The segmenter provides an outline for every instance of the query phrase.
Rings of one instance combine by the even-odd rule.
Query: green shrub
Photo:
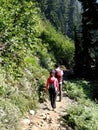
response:
[[[0,86],[0,96],[6,95],[5,94],[5,87],[4,86]]]
[[[20,115],[20,111],[18,107],[12,104],[7,100],[2,100],[4,99],[0,98],[0,130],[16,130],[18,126],[18,123]]]
[[[70,98],[72,98],[76,100],[80,99],[81,98],[92,98],[93,95],[92,90],[92,86],[88,83],[90,82],[80,80],[78,81],[76,81],[68,82],[64,88],[67,92]]]
[[[74,44],[72,40],[70,40],[66,35],[66,37],[61,34],[60,32],[56,32],[56,31],[48,21],[47,21],[43,24],[45,24],[44,27],[43,31],[41,35],[41,37],[43,41],[44,44],[49,44],[48,48],[49,52],[53,54],[55,57],[57,61],[57,62],[61,62],[67,66],[65,67],[72,67],[74,62],[73,59],[74,55],[74,51],[75,47],[74,49]]]
[[[92,108],[90,105],[90,103],[92,103],[90,100],[89,102],[89,106],[84,106],[86,105],[80,104],[79,104],[76,106],[71,106],[67,112],[67,115],[63,117],[65,122],[66,123],[70,126],[75,130],[97,130],[98,126],[97,119],[98,121],[98,110],[96,105],[95,107],[94,103]]]
[[[13,117],[14,111],[16,114],[18,110],[22,115],[30,109],[36,109],[39,99],[45,99],[46,94],[45,90],[45,86],[48,75],[48,70],[53,67],[56,62],[57,61],[66,59],[66,61],[70,66],[71,64],[73,59],[74,47],[73,42],[69,40],[71,39],[65,38],[59,33],[57,33],[54,28],[53,30],[51,25],[41,19],[40,11],[38,7],[37,8],[37,3],[31,0],[28,1],[26,0],[19,1],[15,0],[8,0],[7,2],[3,0],[0,0],[0,44],[2,43],[3,48],[2,51],[0,49],[0,97],[2,100],[0,104],[1,109],[5,112],[3,113],[8,113],[8,116],[6,115],[1,115],[1,117],[6,118],[7,122],[7,123],[2,121],[0,123],[0,129],[4,130],[8,129],[9,130],[14,130],[16,126],[16,125],[14,121],[15,116],[16,116],[16,124],[17,122],[18,116],[14,115]],[[44,31],[46,36],[47,35],[43,40],[42,35]],[[11,117],[9,117],[10,114]],[[66,50],[68,49],[69,51]]]
[[[98,105],[93,101],[92,94],[93,96],[92,91],[92,87],[89,82],[82,80],[84,81],[80,80],[77,80],[79,81],[73,81],[69,82],[66,84],[65,89],[67,92],[69,97],[70,97],[76,100],[78,102],[76,102],[68,108],[67,113],[68,114],[63,117],[64,122],[68,124],[70,126],[75,130],[97,130],[98,126],[98,121],[97,123],[98,117]]]

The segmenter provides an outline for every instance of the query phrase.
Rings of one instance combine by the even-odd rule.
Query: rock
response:
[[[24,124],[28,124],[29,126],[30,122],[30,119],[25,119],[21,122]]]
[[[63,121],[60,121],[60,124],[63,124]]]
[[[30,110],[30,112],[28,112],[32,115],[35,115],[35,111],[34,110]]]
[[[51,117],[48,121],[48,123],[53,123],[53,121]]]
[[[43,120],[48,121],[50,118],[48,114],[46,114],[43,116]]]
[[[67,130],[66,128],[61,128],[61,130]],[[69,130],[69,129],[68,129]]]

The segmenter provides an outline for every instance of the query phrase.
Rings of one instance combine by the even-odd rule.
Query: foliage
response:
[[[98,28],[98,18],[96,18],[96,15],[98,15],[98,2],[95,0],[90,0],[92,1],[88,0],[84,1],[85,0],[78,0],[81,2],[82,8],[82,18],[81,22],[82,26],[81,27],[82,29],[80,30],[81,34],[82,37],[79,40],[78,36],[76,36],[78,40],[75,40],[75,49],[76,47],[75,52],[75,72],[78,76],[85,77],[91,79],[96,79],[98,76],[98,30],[97,32]],[[80,59],[82,60],[79,60]]]
[[[93,102],[92,104],[90,100],[88,104],[90,103],[92,106],[91,108],[90,105],[86,106],[83,104],[82,105],[80,104],[76,105],[78,106],[74,106],[70,108],[69,107],[68,114],[63,118],[67,121],[64,121],[75,130],[84,130],[82,129],[89,130],[97,130],[98,124],[97,122],[98,118],[98,112],[97,107]]]
[[[23,0],[24,1],[18,1],[13,0],[13,1],[10,0],[6,2],[2,0],[0,2],[0,11],[1,9],[0,18],[1,16],[0,23],[1,23],[0,30],[0,48],[2,44],[2,46],[0,54],[0,64],[1,62],[0,69],[0,98],[2,98],[2,100],[8,100],[4,102],[5,106],[3,108],[3,105],[0,100],[0,104],[1,106],[3,111],[8,114],[5,118],[9,121],[7,121],[7,125],[2,119],[4,117],[0,116],[0,129],[9,129],[14,130],[16,126],[16,125],[19,120],[13,119],[20,113],[23,114],[31,109],[36,109],[37,107],[38,101],[40,97],[38,95],[38,90],[40,86],[44,88],[45,88],[45,84],[48,72],[45,68],[44,66],[48,64],[51,62],[51,64],[45,67],[49,68],[52,67],[51,57],[47,53],[47,49],[43,44],[42,46],[41,40],[37,38],[39,36],[40,32],[39,33],[40,27],[40,20],[41,22],[40,16],[36,13],[40,12],[40,11],[35,2]],[[21,112],[17,112],[15,116],[14,117],[14,113],[16,109],[17,108]],[[43,55],[43,64],[41,63],[42,61],[41,56]],[[44,55],[42,52],[42,50],[45,50]],[[10,110],[9,106],[12,106],[11,110]],[[44,56],[45,54],[47,57]]]
[[[61,0],[63,1],[59,0],[36,0],[38,1],[42,11],[45,15],[47,19],[51,22],[53,26],[55,26],[58,31],[60,31],[65,35],[70,36],[68,37],[73,38],[74,36],[74,26],[75,24],[78,28],[80,21],[79,23],[80,19],[80,13],[79,9],[80,7],[78,1],[76,0],[70,1],[72,0]]]
[[[65,86],[67,87],[65,87],[69,97],[73,97],[72,98],[77,100],[77,102],[73,102],[75,103],[69,107],[67,111],[67,115],[63,116],[63,121],[73,128],[75,130],[97,130],[98,124],[97,119],[98,121],[98,106],[92,99],[92,95],[93,95],[91,87],[89,84],[89,82],[85,81],[81,82],[83,81],[72,81],[70,84],[70,82]]]
[[[11,130],[16,130],[18,128],[18,124],[17,123],[19,119],[20,115],[20,111],[18,107],[8,102],[10,101],[6,100],[5,100],[1,98],[0,98],[0,130],[6,130],[7,129],[8,130],[13,129]]]
[[[80,99],[85,98],[83,99],[88,98],[92,98],[93,96],[93,88],[90,83],[84,80],[85,81],[80,80],[79,81],[75,81],[69,82],[67,83],[65,89],[70,97],[71,98],[76,100],[80,100],[78,99],[82,98]]]
[[[58,63],[59,61],[60,63],[65,65],[67,67],[72,67],[74,62],[73,58],[74,56],[74,45],[73,41],[66,36],[65,38],[61,33],[55,31],[54,29],[49,22],[46,21],[44,25],[43,34],[42,32],[41,37],[44,43],[45,44],[49,43],[48,49],[55,57]]]
[[[20,118],[20,115],[24,115],[25,113],[31,109],[36,109],[37,107],[38,102],[40,99],[45,101],[46,97],[45,86],[48,75],[48,70],[54,67],[54,64],[58,61],[61,56],[62,59],[69,57],[66,61],[69,66],[72,61],[74,49],[74,46],[72,41],[66,37],[66,38],[59,33],[57,33],[53,27],[47,22],[45,22],[46,20],[42,15],[37,3],[31,0],[12,0],[4,1],[6,0],[1,0],[0,3],[0,11],[1,9],[0,16],[0,100],[0,105],[1,111],[8,114],[6,117],[4,114],[4,118],[6,118],[7,122],[2,121],[3,115],[1,115],[0,122],[0,129],[5,130],[16,130],[16,125],[18,122],[18,118]],[[57,57],[53,47],[52,46],[52,41],[54,41],[54,45],[56,49],[61,48],[60,52],[56,54],[60,57]],[[43,32],[49,37],[42,37]],[[67,47],[69,51],[70,49],[71,47],[71,51],[67,52]],[[71,43],[69,48],[67,44]],[[16,118],[15,122],[14,123],[14,118]],[[15,111],[16,115],[13,115]],[[65,53],[66,50],[66,55]]]

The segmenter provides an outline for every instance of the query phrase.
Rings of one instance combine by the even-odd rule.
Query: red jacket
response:
[[[46,87],[46,92],[48,90],[49,86],[49,84],[54,83],[54,85],[57,89],[58,91],[59,86],[57,78],[53,77],[49,77],[47,80]]]

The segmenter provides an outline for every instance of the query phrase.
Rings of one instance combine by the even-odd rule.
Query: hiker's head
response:
[[[55,70],[50,70],[50,76],[55,76]]]

